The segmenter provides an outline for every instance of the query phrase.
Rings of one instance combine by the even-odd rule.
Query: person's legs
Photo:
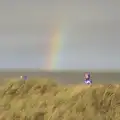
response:
[[[85,80],[85,84],[91,85],[92,83],[92,81],[90,80]]]

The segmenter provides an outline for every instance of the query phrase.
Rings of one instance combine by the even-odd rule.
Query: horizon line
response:
[[[49,70],[45,69],[33,68],[0,68],[0,72],[7,72],[11,71],[15,72],[22,71],[28,71],[35,72],[33,71],[39,72],[37,71],[44,72],[79,72],[77,71],[82,72],[87,72],[85,71],[92,72],[120,72],[120,69],[63,69]]]

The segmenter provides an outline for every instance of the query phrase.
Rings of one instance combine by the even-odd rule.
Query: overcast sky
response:
[[[34,68],[47,69],[46,64],[49,54],[48,49],[50,46],[50,38],[45,36],[49,36],[52,32],[51,32],[59,20],[64,21],[65,19],[66,25],[65,23],[66,30],[61,40],[64,44],[65,43],[61,51],[59,61],[58,61],[54,70],[63,69],[120,69],[120,0],[114,0],[113,2],[105,0],[89,1],[81,0],[59,0],[57,3],[57,0],[5,0],[1,0],[0,3],[0,68]]]

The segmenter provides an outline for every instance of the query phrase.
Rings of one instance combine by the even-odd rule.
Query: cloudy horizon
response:
[[[120,70],[120,47],[119,49],[120,41],[120,17],[119,13],[120,9],[120,2],[116,0],[112,2],[106,2],[102,0],[97,2],[93,1],[89,2],[75,0],[74,2],[66,0],[63,0],[56,2],[52,0],[41,0],[37,1],[37,0],[26,1],[20,0],[16,1],[12,0],[10,1],[6,0],[0,2],[0,42],[1,40],[0,47],[0,51],[1,57],[0,64],[0,68],[32,68],[49,69],[46,66],[48,60],[49,52],[48,48],[50,47],[50,38],[48,37],[52,32],[56,26],[60,21],[65,21],[65,25],[63,24],[66,29],[64,36],[61,40],[64,45],[60,52],[59,59],[56,64],[54,70],[61,70],[70,69],[68,70],[77,69],[85,69],[102,70],[107,69],[116,70]]]

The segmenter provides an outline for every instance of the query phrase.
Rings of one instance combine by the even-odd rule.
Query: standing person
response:
[[[26,76],[24,76],[24,80],[27,80],[29,78]]]
[[[29,78],[26,76],[20,76],[20,79],[27,80]]]
[[[89,72],[88,72],[84,74],[84,83],[90,85],[92,84],[92,80],[89,78],[91,77]]]

